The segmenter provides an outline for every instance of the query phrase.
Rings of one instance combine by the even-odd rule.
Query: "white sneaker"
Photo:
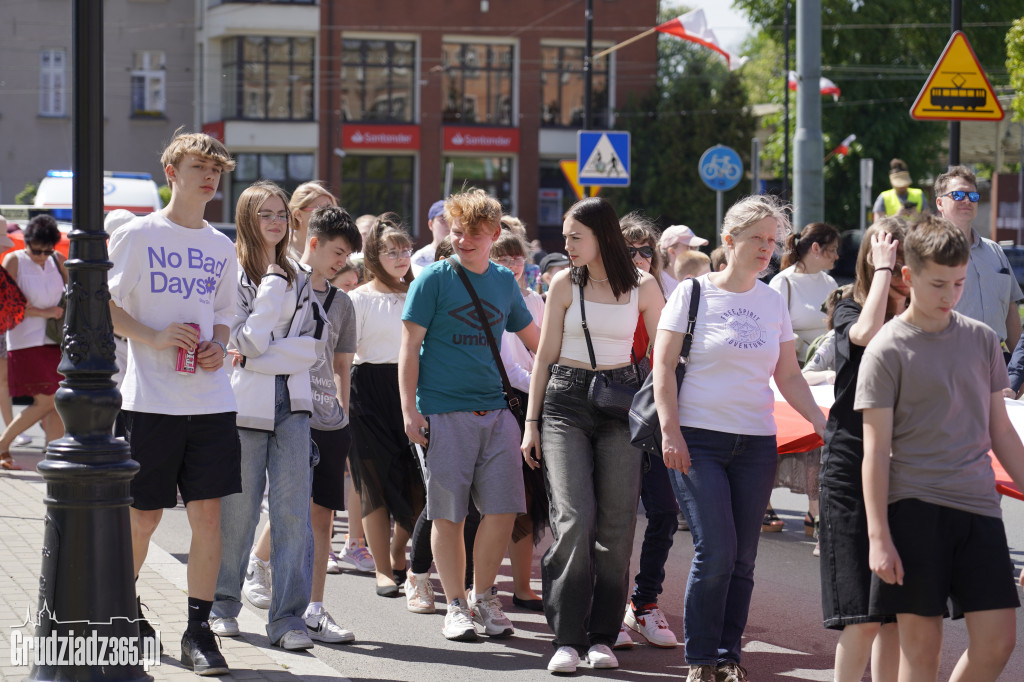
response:
[[[338,557],[339,560],[351,564],[357,571],[365,573],[373,573],[375,570],[375,565],[371,555],[365,546],[365,541],[361,540],[348,540],[348,536],[346,536],[346,542]]]
[[[269,563],[264,563],[251,554],[246,575],[241,591],[252,605],[261,609],[268,609],[271,602],[272,592],[271,568]]]
[[[514,627],[503,611],[501,602],[497,595],[497,588],[493,586],[482,595],[471,594],[470,598],[472,606],[474,620],[484,626],[485,634],[492,637],[502,637],[514,634]]]
[[[32,438],[24,434],[20,434],[12,441],[11,446],[14,447],[22,447],[30,445],[32,442]]]
[[[627,606],[624,619],[625,625],[640,634],[653,646],[664,648],[673,648],[678,646],[678,641],[674,633],[670,630],[666,619],[656,604],[647,604],[638,612],[631,601]]]
[[[337,557],[333,551],[330,551],[328,556],[326,570],[326,574],[340,574],[342,570]]]
[[[309,639],[327,643],[343,643],[355,641],[354,633],[339,626],[325,609],[318,614],[311,614],[304,618]]]
[[[306,632],[296,629],[287,631],[274,645],[290,651],[306,650],[314,648],[313,642]]]
[[[221,636],[231,637],[238,636],[240,632],[236,617],[217,617],[211,615],[208,620],[211,632]]]
[[[634,642],[628,632],[627,626],[623,623],[620,628],[616,641],[613,647],[615,649],[628,649],[634,647]]]
[[[573,647],[563,646],[558,648],[550,660],[547,666],[548,671],[556,673],[575,673],[579,664],[579,655]]]
[[[595,644],[588,649],[587,659],[592,669],[608,669],[617,668],[619,664],[617,658],[609,647],[604,644]]]
[[[463,600],[456,598],[449,603],[442,632],[446,639],[458,641],[476,641],[478,637],[472,617],[472,613],[465,605]]]
[[[429,573],[415,574],[410,572],[404,584],[408,611],[415,613],[430,614],[435,612],[434,591],[429,578]]]

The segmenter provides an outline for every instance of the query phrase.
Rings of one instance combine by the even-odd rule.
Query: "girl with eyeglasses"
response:
[[[407,580],[406,547],[425,500],[425,493],[415,457],[405,432],[398,385],[398,357],[402,324],[401,317],[409,286],[414,277],[411,267],[412,241],[395,213],[378,216],[363,245],[365,283],[349,294],[356,312],[357,347],[351,372],[350,420],[353,431],[352,474],[362,502],[363,526],[376,571],[376,593],[383,597],[399,597],[399,586]],[[405,586],[407,599],[430,587],[426,585]]]
[[[311,595],[314,548],[310,512],[312,469],[316,462],[309,423],[313,405],[309,371],[323,352],[326,337],[322,320],[326,317],[313,292],[309,274],[287,255],[292,224],[285,192],[273,182],[259,181],[242,191],[236,207],[238,270],[238,295],[229,344],[233,357],[232,387],[238,406],[237,421],[241,452],[242,491],[221,500],[222,555],[210,628],[219,635],[237,635],[241,590],[248,573],[268,573],[268,564],[250,552],[266,483],[269,479],[270,563],[273,568],[273,591],[269,606],[267,632],[272,644],[292,651],[313,648],[304,617]]]
[[[832,317],[835,334],[835,402],[829,412],[821,460],[820,489],[821,522],[819,539],[821,558],[821,587],[824,627],[842,631],[836,646],[835,673],[836,682],[861,680],[870,657],[873,681],[895,681],[900,653],[894,617],[870,616],[868,608],[872,573],[869,564],[869,542],[861,473],[863,458],[863,422],[861,413],[853,409],[859,366],[866,347],[885,323],[905,310],[910,290],[902,278],[902,245],[907,227],[905,220],[892,216],[877,221],[864,234],[856,263],[856,280],[848,295],[837,303]]]
[[[62,237],[56,222],[50,215],[40,215],[30,221],[24,231],[24,249],[8,253],[3,260],[3,266],[27,299],[24,320],[6,333],[9,389],[12,396],[32,396],[33,403],[9,421],[0,438],[0,468],[7,470],[21,470],[9,452],[13,440],[36,422],[41,420],[47,443],[64,435],[64,425],[54,406],[54,396],[63,376],[56,370],[61,358],[60,344],[46,335],[47,319],[60,319],[65,311],[59,305],[67,279],[63,256],[55,253],[55,247]]]

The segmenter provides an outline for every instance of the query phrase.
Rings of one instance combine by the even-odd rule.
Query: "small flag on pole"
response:
[[[844,156],[849,154],[851,144],[856,140],[856,134],[852,134],[845,137],[832,152],[833,155],[840,156]]]
[[[832,81],[825,77],[820,77],[819,84],[820,95],[830,95],[837,101],[841,93],[840,88]],[[796,71],[789,71],[788,80],[788,88],[793,91],[797,90],[798,77]]]
[[[708,26],[702,9],[696,9],[655,27],[656,31],[664,33],[702,45],[722,55],[726,60],[730,70],[737,70],[748,58],[731,54],[721,47],[714,33]]]

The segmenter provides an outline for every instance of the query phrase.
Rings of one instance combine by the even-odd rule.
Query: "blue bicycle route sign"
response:
[[[706,150],[702,155],[699,161],[699,173],[702,180],[710,189],[717,191],[727,191],[733,189],[739,182],[742,176],[742,162],[736,151],[723,145],[716,145]]]

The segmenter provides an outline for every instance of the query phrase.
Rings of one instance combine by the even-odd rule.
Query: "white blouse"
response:
[[[349,293],[349,297],[353,303],[357,328],[357,343],[354,364],[397,364],[402,332],[402,315],[406,297],[406,293],[381,293],[361,287]]]

